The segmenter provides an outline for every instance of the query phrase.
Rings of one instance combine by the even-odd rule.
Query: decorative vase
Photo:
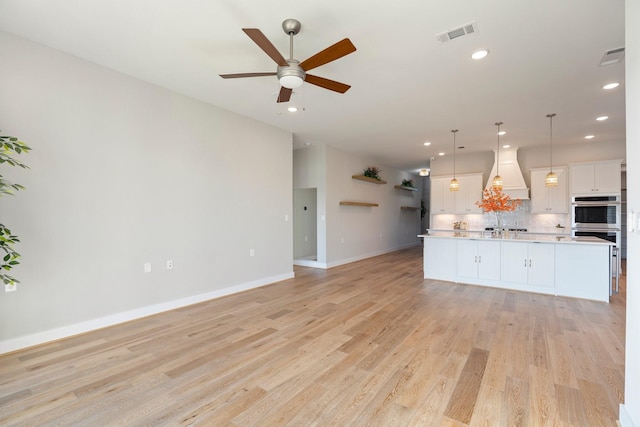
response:
[[[496,219],[496,227],[495,229],[496,237],[502,237],[503,233],[502,216],[502,211],[494,211]]]

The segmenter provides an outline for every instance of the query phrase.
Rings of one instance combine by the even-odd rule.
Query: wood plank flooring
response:
[[[256,289],[13,353],[0,356],[0,426],[100,425],[327,426],[615,426],[624,386],[625,277],[620,295],[614,296],[610,304],[442,282],[422,279],[422,252],[419,246],[328,270],[296,267],[296,278]]]

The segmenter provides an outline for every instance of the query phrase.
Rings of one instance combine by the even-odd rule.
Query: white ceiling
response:
[[[585,134],[596,135],[592,142],[604,144],[625,141],[624,93],[624,63],[598,67],[604,51],[624,46],[624,0],[545,0],[527,1],[501,0],[406,0],[386,2],[355,0],[0,0],[0,29],[61,50],[118,71],[293,132],[295,144],[329,144],[402,169],[422,168],[427,158],[452,149],[451,128],[458,128],[457,145],[464,145],[466,153],[496,148],[496,121],[504,121],[502,143],[518,147],[549,143],[548,113],[558,113],[554,121],[554,144],[583,144]],[[303,28],[294,40],[294,58],[303,60],[347,36],[358,51],[313,70],[313,74],[352,85],[348,92],[340,94],[308,84],[295,91],[288,105],[275,103],[279,85],[275,77],[223,80],[218,73],[276,71],[276,65],[241,29],[258,27],[286,58],[289,54],[289,39],[280,26],[285,18],[299,19]],[[434,35],[476,20],[478,32],[441,45]],[[481,61],[470,60],[470,53],[480,48],[490,49],[489,55]],[[622,82],[618,89],[603,91],[601,87],[612,80]],[[294,114],[285,111],[293,103],[302,110]],[[594,119],[602,114],[610,117],[602,123]]]

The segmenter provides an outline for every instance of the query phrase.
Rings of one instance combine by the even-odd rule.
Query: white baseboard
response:
[[[627,411],[625,406],[624,404],[620,404],[619,419],[619,425],[622,427],[636,427],[636,425]]]
[[[295,259],[293,262],[294,265],[306,267],[310,267],[323,269],[327,269],[327,264],[321,262],[310,260],[299,259]]]
[[[140,308],[103,317],[61,327],[0,342],[0,354],[6,353],[87,332],[171,310],[217,298],[293,278],[295,273],[292,272],[264,278],[214,291]]]

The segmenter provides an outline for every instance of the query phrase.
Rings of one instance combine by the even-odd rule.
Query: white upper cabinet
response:
[[[578,163],[570,165],[571,189],[571,195],[578,195],[617,194],[621,192],[621,161],[617,160],[615,161],[607,161],[588,163]]]
[[[452,176],[431,177],[431,214],[461,214],[482,213],[482,209],[475,205],[475,202],[481,200],[483,195],[482,191],[483,179],[481,172],[476,174],[471,174],[457,175],[456,178],[459,182],[459,191],[453,192],[449,190],[449,184]]]
[[[454,193],[449,190],[450,177],[432,177],[430,181],[431,183],[431,204],[430,208],[432,214],[450,214],[454,213],[455,205]]]
[[[531,213],[555,213],[564,214],[569,213],[569,195],[568,190],[569,186],[567,168],[565,167],[554,167],[553,171],[558,177],[558,185],[554,187],[545,187],[545,178],[550,169],[546,168],[541,168],[531,169]]]
[[[459,192],[455,192],[455,212],[461,214],[482,213],[482,209],[475,204],[478,201],[482,200],[483,194],[483,179],[482,174],[476,174],[457,177],[460,184]]]

